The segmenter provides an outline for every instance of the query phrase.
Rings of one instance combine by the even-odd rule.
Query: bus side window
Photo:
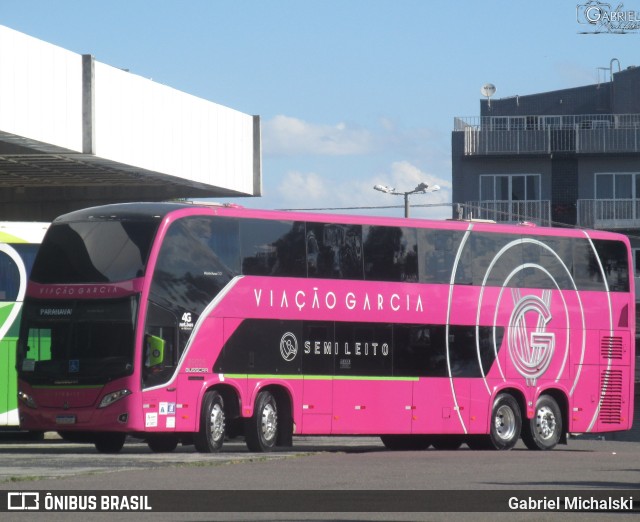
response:
[[[306,228],[307,268],[308,277],[363,280],[364,276],[363,257],[362,226],[333,223],[323,223],[307,222]]]
[[[603,240],[593,240],[593,244],[596,250],[606,277],[608,287],[610,291],[616,291],[629,292],[629,270],[627,252],[625,244],[619,241]]]
[[[577,285],[579,290],[585,290],[604,291],[605,287],[600,268],[596,254],[592,248],[590,243],[585,239],[575,239],[573,246],[573,265],[572,270],[574,279]]]
[[[422,229],[418,231],[418,250],[420,281],[426,283],[449,283],[457,254],[465,233],[460,231]],[[456,284],[472,284],[471,260],[472,256],[468,243],[463,251],[462,256],[456,268]]]
[[[369,280],[401,282],[418,280],[417,247],[416,230],[404,227],[393,227],[366,225],[363,229],[363,244],[365,279]]]
[[[281,276],[288,277],[302,277],[306,276],[305,245],[305,228],[303,222],[260,220],[249,219],[240,221],[240,242],[242,265],[242,274],[249,275]]]

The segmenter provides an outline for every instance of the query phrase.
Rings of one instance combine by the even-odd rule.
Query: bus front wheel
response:
[[[549,395],[541,395],[537,402],[534,416],[524,427],[522,435],[523,441],[527,447],[532,450],[549,450],[555,447],[559,442],[562,432],[563,427],[561,411],[556,401]]]
[[[210,390],[205,395],[203,400],[200,424],[200,429],[194,436],[194,444],[197,451],[208,453],[214,453],[219,451],[223,445],[225,434],[225,416],[223,400],[220,394],[216,391]]]
[[[245,436],[247,446],[250,451],[259,452],[263,452],[272,451],[276,445],[278,434],[278,411],[276,399],[269,391],[263,391],[258,394],[254,410],[253,416],[247,420]]]
[[[509,450],[513,448],[519,439],[522,427],[522,418],[520,408],[515,398],[511,395],[505,393],[497,396],[492,409],[490,433],[490,441],[494,448],[498,450]]]

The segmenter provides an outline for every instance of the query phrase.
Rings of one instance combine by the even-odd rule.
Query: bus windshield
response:
[[[31,276],[31,280],[42,284],[105,283],[123,281],[143,276],[151,245],[158,226],[158,221],[135,221],[131,220],[115,221],[96,220],[92,221],[52,224],[36,259]]]
[[[21,379],[32,384],[54,384],[58,383],[101,384],[132,373],[133,365],[135,321],[138,304],[137,296],[111,300],[27,302],[23,311],[23,319],[18,349],[17,367]],[[66,320],[60,321],[63,316]]]

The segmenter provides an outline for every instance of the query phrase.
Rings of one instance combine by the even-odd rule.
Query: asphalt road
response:
[[[238,509],[251,509],[253,500],[264,494],[264,490],[278,490],[283,503],[305,498],[321,502],[327,492],[346,503],[352,494],[376,492],[364,500],[396,500],[409,492],[408,505],[417,500],[417,492],[447,490],[460,493],[442,493],[454,512],[462,506],[465,511],[479,510],[495,491],[517,490],[520,495],[554,498],[558,493],[611,492],[640,501],[640,443],[574,439],[550,452],[532,452],[519,445],[511,452],[473,451],[463,447],[455,451],[387,451],[377,438],[294,438],[294,447],[266,454],[249,453],[242,441],[228,441],[219,454],[199,454],[190,447],[179,447],[174,453],[162,454],[152,453],[145,444],[133,441],[127,443],[121,453],[114,455],[99,454],[91,445],[69,444],[53,438],[39,443],[0,439],[0,489],[9,491],[100,492],[107,490],[137,494],[165,492],[166,500],[205,494],[215,507],[221,505],[220,492],[235,492]],[[283,512],[270,513],[218,512],[213,508],[205,513],[178,512],[152,513],[96,513],[80,515],[65,513],[11,514],[11,520],[33,520],[46,516],[46,521],[78,519],[83,520],[312,520],[485,520],[489,519],[562,520],[602,519],[601,514],[520,513],[413,513],[386,512],[384,508],[376,512],[307,512],[288,513],[283,506]],[[616,521],[638,516],[624,514],[616,516]]]

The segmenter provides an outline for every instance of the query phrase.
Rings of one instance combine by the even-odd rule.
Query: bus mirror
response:
[[[165,340],[160,337],[150,335],[146,335],[146,367],[153,367],[161,365],[164,361]]]

